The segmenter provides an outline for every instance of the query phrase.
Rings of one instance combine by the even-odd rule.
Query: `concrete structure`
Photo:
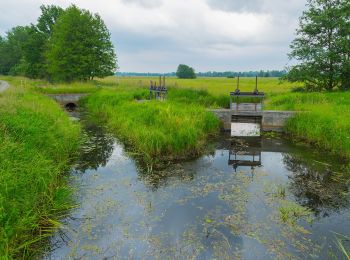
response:
[[[0,92],[2,92],[8,89],[10,85],[9,84],[8,82],[0,80]]]
[[[69,110],[73,110],[77,108],[79,104],[79,100],[83,97],[87,96],[89,94],[83,93],[76,93],[72,94],[48,94],[47,96],[51,97],[52,98],[62,105],[64,107]]]
[[[264,110],[266,111],[262,111],[262,131],[270,131],[283,132],[283,129],[287,120],[295,115],[298,112],[290,111],[274,111]],[[210,111],[214,113],[223,123],[223,129],[226,131],[231,131],[232,118],[233,112],[229,109],[211,109]]]

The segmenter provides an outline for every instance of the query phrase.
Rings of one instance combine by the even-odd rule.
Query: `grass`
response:
[[[10,89],[0,95],[0,220],[0,254],[4,259],[19,258],[30,258],[35,256],[39,245],[43,242],[43,238],[49,236],[58,224],[57,220],[62,212],[71,207],[70,192],[65,182],[64,173],[69,167],[70,157],[76,152],[80,138],[80,126],[71,121],[55,102],[43,96],[32,91],[30,87],[26,88],[17,86],[19,78],[7,79],[12,85]],[[32,87],[37,82],[31,82]]]
[[[320,148],[331,152],[347,160],[350,160],[350,120],[349,116],[350,108],[350,92],[338,92],[332,93],[327,92],[323,93],[289,93],[276,95],[272,95],[269,100],[267,106],[270,109],[285,110],[306,111],[287,121],[286,131],[295,138],[301,139],[315,145]]]
[[[232,91],[236,90],[237,78],[232,79],[228,78],[209,78],[203,77],[195,79],[180,79],[173,77],[166,78],[166,87],[174,87],[202,90],[206,90],[210,95],[219,96],[223,95],[226,96]],[[285,81],[281,82],[278,78],[259,78],[258,88],[260,92],[273,93],[285,93],[290,91],[295,88],[300,87],[300,84],[296,83],[290,83]],[[159,79],[155,77],[108,77],[100,81],[106,84],[117,84],[128,87],[132,86],[143,87],[149,87],[150,80],[158,82]],[[240,87],[241,91],[253,91],[255,88],[255,78],[240,78]]]
[[[204,107],[195,103],[189,103],[185,105],[174,98],[165,102],[159,102],[155,101],[147,102],[138,102],[134,99],[142,99],[146,97],[148,92],[141,89],[135,90],[121,90],[117,92],[110,90],[103,90],[89,96],[85,101],[85,107],[96,116],[104,119],[111,130],[128,145],[129,145],[142,161],[151,167],[156,166],[167,161],[173,161],[183,159],[187,159],[199,155],[206,147],[206,141],[209,136],[218,132],[219,122],[217,118],[212,114],[206,111]]]

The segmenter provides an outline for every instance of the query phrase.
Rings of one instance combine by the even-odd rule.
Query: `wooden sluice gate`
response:
[[[234,92],[230,92],[230,99],[231,121],[231,134],[233,137],[238,136],[238,137],[251,136],[261,136],[262,127],[263,111],[263,101],[265,97],[264,93],[258,91],[258,76],[256,79],[255,90],[252,92],[241,92],[239,88],[240,80],[238,76],[237,83],[237,87]]]
[[[150,95],[150,100],[154,100],[152,99],[159,100],[166,100],[167,98],[168,91],[165,82],[165,76],[159,76],[159,84],[157,87],[157,82],[150,81],[150,89],[149,87]]]

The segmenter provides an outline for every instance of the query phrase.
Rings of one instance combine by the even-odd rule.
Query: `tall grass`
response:
[[[236,89],[237,78],[216,78],[202,77],[195,79],[179,79],[175,77],[168,77],[166,80],[166,86],[171,87],[187,88],[194,89],[205,90],[214,96],[227,95]],[[259,82],[258,87],[259,91],[269,93],[284,93],[289,92],[293,89],[301,86],[301,83],[292,83],[285,81],[280,81],[279,78],[259,78]],[[118,77],[112,76],[99,80],[102,82],[112,84],[117,84],[130,87],[132,86],[145,87],[149,86],[150,80],[158,82],[158,77]],[[243,91],[253,91],[255,87],[255,78],[240,78],[240,89]]]
[[[13,82],[11,88],[5,92],[0,94],[0,220],[0,255],[4,258],[30,258],[35,256],[37,247],[41,243],[43,238],[51,234],[54,227],[58,224],[57,219],[59,214],[71,206],[69,197],[70,193],[65,183],[64,172],[68,169],[70,158],[75,152],[79,144],[80,127],[71,121],[55,102],[41,95],[34,93],[30,90],[15,86]]]
[[[217,132],[219,123],[215,116],[207,112],[203,106],[191,103],[187,104],[180,103],[173,100],[162,102],[157,101],[139,102],[134,100],[144,98],[147,93],[142,90],[129,90],[115,92],[110,90],[103,90],[88,97],[85,101],[86,108],[97,116],[102,117],[113,132],[134,150],[145,163],[152,166],[165,162],[187,158],[199,155],[206,148],[206,141],[208,136]]]
[[[317,145],[319,148],[330,151],[346,159],[350,159],[350,117],[348,116],[350,112],[350,92],[339,92],[335,93],[292,93],[276,95],[272,95],[267,105],[269,109],[287,110],[304,111],[288,121],[286,129],[291,135]]]

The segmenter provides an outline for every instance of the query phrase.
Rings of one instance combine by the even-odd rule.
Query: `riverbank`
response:
[[[46,237],[51,235],[55,227],[59,225],[57,221],[64,210],[71,208],[70,191],[65,182],[64,172],[69,170],[71,160],[78,147],[80,138],[80,126],[70,120],[65,112],[52,100],[40,94],[33,92],[29,86],[25,88],[11,83],[11,88],[0,94],[0,219],[0,255],[5,258],[29,258],[36,255],[36,250]]]
[[[176,102],[175,99],[164,102],[156,101],[138,101],[146,98],[148,92],[141,89],[135,90],[121,90],[117,92],[109,90],[100,91],[87,97],[84,102],[86,109],[97,117],[103,119],[114,134],[132,149],[135,154],[145,163],[150,167],[156,166],[165,162],[182,160],[192,158],[201,154],[206,147],[206,141],[209,136],[217,134],[219,130],[219,120],[211,113],[206,111],[204,106],[193,103]]]
[[[326,92],[324,93],[291,93],[275,95],[271,95],[268,102],[268,108],[280,110],[285,110],[304,111],[296,116],[289,120],[286,126],[286,130],[292,137],[309,143],[323,150],[329,151],[347,161],[350,161],[350,120],[349,116],[350,108],[350,92]]]

